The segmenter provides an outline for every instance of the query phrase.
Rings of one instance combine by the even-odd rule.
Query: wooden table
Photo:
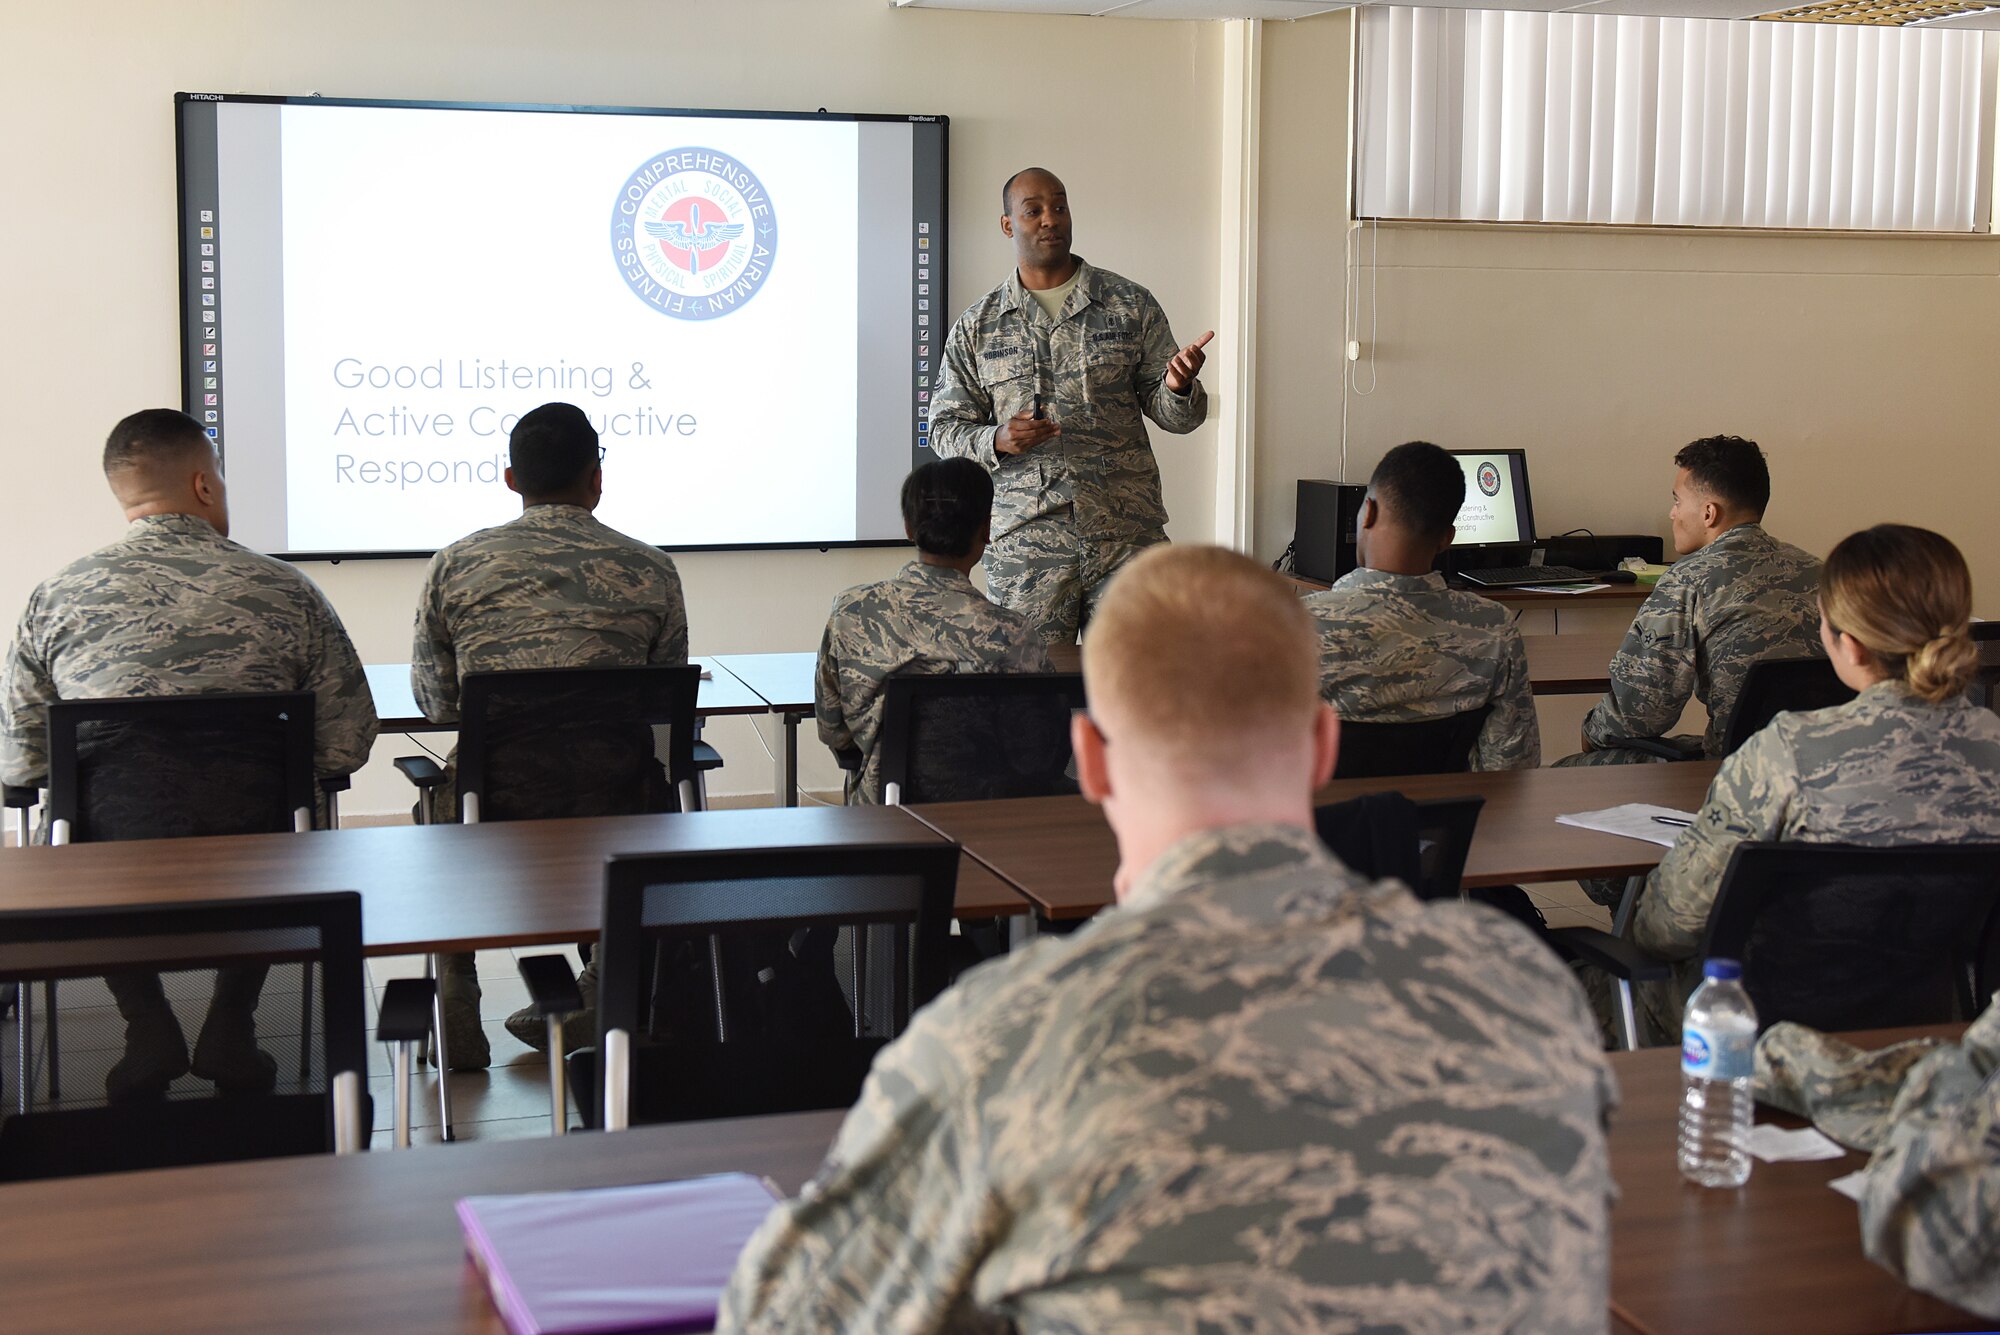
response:
[[[9,850],[0,855],[0,894],[7,908],[52,908],[237,898],[294,891],[357,890],[363,894],[364,950],[378,956],[595,940],[601,920],[605,859],[616,853],[712,850],[865,843],[938,837],[899,807],[812,807],[449,825],[354,828],[293,834],[242,835],[97,843]],[[1028,902],[976,860],[962,856],[956,899],[960,917],[985,918],[1027,913]]]
[[[464,1195],[624,1185],[740,1170],[765,1175],[793,1193],[816,1171],[844,1113],[819,1112],[641,1128],[622,1133],[272,1160],[3,1186],[0,1205],[10,1223],[0,1246],[0,1326],[13,1335],[63,1331],[234,1332],[381,1332],[504,1335],[505,1329],[465,1254],[454,1205]]]
[[[1703,1189],[1679,1180],[1674,1151],[1681,1078],[1675,1049],[1653,1049],[1611,1055],[1624,1102],[1610,1129],[1611,1163],[1621,1193],[1612,1215],[1614,1247],[1611,1287],[1614,1313],[1626,1328],[1654,1335],[1725,1335],[1796,1331],[1824,1335],[1870,1335],[1874,1332],[1965,1331],[1989,1329],[1991,1324],[1910,1289],[1862,1255],[1856,1205],[1826,1187],[1827,1182],[1863,1167],[1862,1154],[1815,1162],[1754,1163],[1749,1184],[1736,1191]],[[1866,1048],[1922,1034],[1955,1033],[1960,1027],[1849,1035]],[[1760,1108],[1760,1119],[1800,1126],[1800,1120]]]
[[[503,1329],[465,1255],[453,1206],[464,1195],[618,1185],[736,1170],[764,1174],[793,1192],[815,1171],[844,1114],[821,1112],[638,1129],[623,1133],[289,1159],[0,1186],[0,1217],[19,1222],[0,1246],[0,1290],[8,1332],[119,1330],[230,1332],[298,1331],[499,1332]],[[1757,1164],[1745,1189],[1713,1192],[1679,1182],[1671,1148],[1680,1087],[1675,1051],[1656,1049],[1611,1057],[1624,1097],[1610,1134],[1610,1158],[1622,1196],[1612,1212],[1611,1300],[1617,1330],[1652,1334],[1808,1331],[1821,1335],[1981,1329],[1988,1324],[1911,1290],[1861,1256],[1855,1207],[1824,1184],[1860,1166],[1860,1156],[1813,1163]],[[1868,1046],[1931,1030],[1851,1036]]]
[[[1685,810],[1697,810],[1718,767],[1717,761],[1346,780],[1332,782],[1315,796],[1321,804],[1392,789],[1417,800],[1475,795],[1486,798],[1463,877],[1468,887],[1639,874],[1656,865],[1665,851],[1657,845],[1556,824],[1556,816],[1633,802],[1648,802]],[[928,804],[906,808],[1028,897],[1043,918],[1056,921],[1088,917],[1110,904],[1119,853],[1100,811],[1078,796]]]
[[[405,733],[454,730],[456,725],[435,723],[424,717],[413,696],[409,663],[382,663],[363,666],[383,733]],[[757,694],[726,670],[718,670],[713,659],[696,657],[689,660],[711,674],[699,683],[697,718],[726,715],[768,713],[768,706]]]
[[[1622,642],[1622,635],[1523,635],[1522,639],[1527,661],[1531,690],[1534,695],[1598,694],[1610,689],[1609,663]]]

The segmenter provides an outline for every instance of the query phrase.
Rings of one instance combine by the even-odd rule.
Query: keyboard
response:
[[[1487,587],[1509,587],[1531,585],[1594,582],[1603,578],[1607,572],[1585,570],[1568,566],[1546,565],[1534,566],[1500,567],[1456,572],[1459,578],[1467,582]]]

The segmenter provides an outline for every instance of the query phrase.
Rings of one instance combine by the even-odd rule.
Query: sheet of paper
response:
[[[1832,1180],[1827,1184],[1835,1191],[1858,1203],[1862,1199],[1866,1170],[1863,1169]]]
[[[1631,803],[1605,809],[1557,816],[1558,823],[1644,841],[1671,848],[1680,834],[1694,818],[1694,813],[1652,804]]]
[[[1784,1129],[1768,1123],[1753,1126],[1746,1145],[1752,1155],[1767,1162],[1807,1161],[1839,1158],[1848,1152],[1844,1148],[1814,1128]]]
[[[1611,587],[1607,584],[1599,582],[1584,584],[1561,584],[1516,586],[1511,591],[1529,593],[1564,594],[1571,595],[1588,593]]]

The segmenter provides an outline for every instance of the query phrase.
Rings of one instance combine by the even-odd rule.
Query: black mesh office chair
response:
[[[311,692],[229,693],[53,702],[47,710],[49,772],[46,815],[51,845],[118,840],[308,830],[313,824],[315,793],[313,770],[314,700]],[[17,989],[16,1107],[25,1111],[34,1088],[32,992]],[[44,981],[46,1077],[50,1099],[61,1098],[61,1052],[55,976]],[[331,785],[326,792],[329,813],[338,809]],[[302,1014],[300,1033],[309,1033],[310,1009]]]
[[[1399,723],[1373,723],[1342,720],[1335,778],[1385,777],[1464,772],[1470,768],[1470,756],[1491,709],[1490,705],[1433,720]]]
[[[1764,660],[1753,664],[1747,672],[1725,734],[1724,755],[1732,754],[1782,712],[1815,710],[1844,704],[1855,698],[1856,692],[1840,680],[1831,661],[1821,656],[1790,659]]]
[[[1749,666],[1725,730],[1723,755],[1733,754],[1743,743],[1767,726],[1779,713],[1812,710],[1839,705],[1853,699],[1856,693],[1839,679],[1830,661],[1820,655],[1799,658],[1762,660]],[[1691,761],[1704,758],[1699,748],[1685,749],[1664,738],[1614,738],[1605,747],[1633,750],[1671,762]]]
[[[199,1015],[219,974],[264,974],[256,1040],[271,1048],[297,1047],[304,1058],[270,1093],[222,1093],[191,1074],[174,1081],[162,1097],[108,1103],[102,1096],[43,1099],[0,1121],[0,1179],[7,1181],[365,1148],[369,1135],[359,893],[348,891],[202,903],[0,912],[0,980],[21,987],[56,977],[71,983],[72,994],[103,988],[102,975],[139,971],[165,975],[164,990],[190,1019]],[[116,1045],[121,1022],[105,994],[102,1009],[74,1012],[77,1028],[103,1032],[79,1036],[77,1047]],[[294,989],[320,1017],[316,1042],[287,1021],[299,1014]]]
[[[1724,873],[1697,958],[1739,958],[1762,1026],[1786,1020],[1832,1031],[1970,1020],[1995,988],[1994,949],[2000,916],[2000,844],[1964,844],[1876,847],[1773,841],[1738,845]],[[1561,949],[1610,973],[1621,989],[1625,1044],[1637,1042],[1629,986],[1637,978],[1666,978],[1671,969],[1628,943],[1595,928],[1563,928],[1549,933]]]
[[[683,665],[538,669],[469,673],[462,679],[454,799],[462,823],[694,810],[697,784],[694,735],[700,667]],[[434,1021],[442,1138],[455,1138],[442,994],[437,993]],[[433,792],[442,784],[446,773],[432,758],[400,757],[394,763],[425,795],[418,805],[419,823],[429,820]],[[668,727],[668,759],[663,768],[656,756],[655,726]],[[444,966],[436,953],[426,956],[427,973],[437,977]]]
[[[687,665],[540,669],[469,673],[463,678],[454,788],[458,818],[464,823],[670,811],[694,808],[694,727],[700,668]],[[403,757],[394,763],[422,790],[440,786],[445,774],[430,757]],[[668,726],[669,757],[664,769],[656,758],[655,725]]]
[[[1996,689],[2000,687],[2000,659],[1982,648],[1980,666],[1973,688],[1981,705],[1989,709],[1996,708]],[[2000,640],[2000,621],[1987,620],[1971,622],[1970,637],[1975,644],[1983,646]]]
[[[928,843],[615,857],[608,866],[603,930],[600,941],[599,1046],[572,1055],[569,1069],[586,1124],[618,1129],[635,1122],[671,1121],[850,1106],[874,1057],[946,983],[946,953],[959,853],[956,844]]]
[[[882,801],[889,805],[1066,794],[1078,791],[1071,775],[1070,721],[1073,712],[1085,708],[1084,684],[1080,674],[898,674],[886,678],[877,749]]]
[[[1423,900],[1459,900],[1463,871],[1484,799],[1478,796],[1415,801],[1394,792],[1373,794],[1315,808],[1315,825],[1321,839],[1348,868],[1371,879],[1393,877],[1405,881]]]

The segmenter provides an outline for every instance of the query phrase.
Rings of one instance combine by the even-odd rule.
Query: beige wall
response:
[[[1694,436],[1727,431],[1758,438],[1773,461],[1774,499],[1768,522],[1775,533],[1821,554],[1853,529],[1888,520],[1925,524],[1951,535],[1972,562],[1982,612],[2000,616],[2000,526],[1993,525],[1994,427],[2000,412],[2000,241],[1960,239],[1802,237],[1400,225],[1381,229],[1375,392],[1348,401],[1348,477],[1361,480],[1388,446],[1418,436],[1451,446],[1527,447],[1539,528],[1546,534],[1577,527],[1665,534],[1672,451]],[[1265,28],[1257,550],[1274,557],[1292,535],[1292,482],[1298,475],[1339,477],[1341,238],[1345,183],[1338,145],[1345,142],[1347,19],[1342,15]],[[1356,279],[1364,337],[1369,277]]]
[[[178,399],[172,92],[182,90],[438,99],[950,113],[954,310],[1006,275],[1011,256],[997,229],[996,187],[1013,169],[1038,161],[1068,178],[1082,255],[1150,285],[1180,327],[1209,328],[1217,302],[1219,27],[894,10],[880,0],[487,0],[348,0],[338,3],[117,0],[84,6],[22,3],[0,5],[0,97],[10,130],[0,142],[0,251],[10,256],[0,346],[12,419],[0,442],[0,469],[11,494],[0,515],[0,614],[11,622],[36,580],[119,531],[95,461],[106,428],[125,412]],[[696,653],[813,648],[836,591],[894,569],[902,552],[695,554],[681,559]],[[366,660],[404,660],[421,565],[406,561],[307,566],[331,596]],[[1161,441],[1160,458],[1175,537],[1200,540],[1213,534],[1214,430]],[[722,723],[710,735],[729,760],[720,791],[766,788],[769,768],[747,723]],[[358,783],[349,811],[389,811],[407,803],[407,790],[382,758],[411,748],[389,740]],[[810,741],[807,782],[831,788],[835,772]],[[533,184],[495,181],[496,198]],[[755,497],[715,497],[716,505],[754,505]]]

